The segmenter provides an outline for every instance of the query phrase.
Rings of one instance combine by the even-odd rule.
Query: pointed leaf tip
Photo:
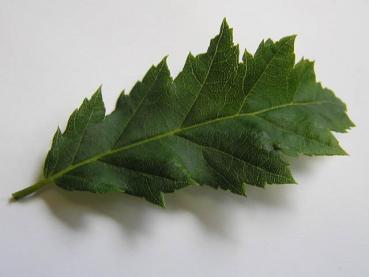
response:
[[[228,23],[225,17],[224,17],[221,24],[221,29],[229,29],[230,28]]]

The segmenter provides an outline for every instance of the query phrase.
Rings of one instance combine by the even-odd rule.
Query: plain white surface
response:
[[[368,114],[369,100],[368,82],[369,70],[369,2],[328,0],[300,1],[194,1],[45,1],[38,0],[28,1],[0,0],[0,93],[1,97],[0,138],[1,185],[0,194],[0,276],[276,276],[369,276],[369,187],[367,179],[369,150]],[[271,186],[264,190],[251,188],[247,199],[210,188],[189,188],[166,197],[168,209],[160,209],[140,199],[124,195],[94,195],[86,193],[68,193],[54,187],[20,203],[8,203],[11,192],[37,181],[53,133],[59,124],[63,128],[70,113],[101,84],[108,111],[112,109],[116,98],[123,88],[130,89],[136,80],[141,79],[151,64],[159,62],[164,55],[169,54],[169,64],[174,76],[180,70],[189,51],[196,53],[206,50],[210,39],[218,32],[221,21],[225,15],[234,30],[235,41],[253,52],[264,37],[276,39],[289,34],[298,34],[296,50],[298,60],[303,56],[316,60],[316,72],[319,79],[347,103],[351,117],[358,127],[346,134],[337,135],[343,147],[351,154],[347,157],[300,158],[291,166],[299,185]]]

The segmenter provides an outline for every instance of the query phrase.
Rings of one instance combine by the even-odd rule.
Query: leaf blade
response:
[[[122,93],[117,102],[115,110],[106,117],[100,90],[89,100],[85,100],[78,111],[72,114],[64,134],[58,129],[53,140],[53,144],[45,162],[44,175],[62,188],[70,190],[80,190],[98,193],[117,191],[139,196],[159,206],[165,206],[164,194],[191,185],[208,185],[242,195],[246,194],[246,184],[263,187],[267,184],[296,183],[281,152],[288,155],[321,155],[346,154],[330,131],[344,132],[353,125],[346,113],[346,107],[333,93],[316,82],[313,66],[311,62],[303,60],[296,64],[293,49],[295,36],[286,37],[276,42],[269,40],[261,43],[254,56],[245,51],[243,58],[239,63],[239,47],[233,43],[233,32],[224,19],[219,33],[211,42],[206,53],[195,56],[189,54],[183,69],[175,79],[171,77],[165,58],[156,66],[152,66],[141,82],[136,83],[129,95]]]

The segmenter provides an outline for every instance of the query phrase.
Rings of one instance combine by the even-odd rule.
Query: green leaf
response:
[[[247,184],[263,187],[267,184],[278,184],[295,183],[285,160],[285,155],[344,155],[345,151],[339,145],[331,131],[344,132],[354,125],[347,116],[345,105],[328,89],[324,88],[316,81],[313,62],[302,60],[295,65],[294,46],[295,36],[286,37],[276,42],[269,40],[261,43],[254,55],[245,51],[240,62],[239,46],[233,43],[232,31],[224,20],[217,36],[211,40],[208,52],[195,56],[189,53],[183,69],[174,80],[171,76],[165,58],[156,66],[152,66],[141,81],[136,84],[128,95],[123,92],[118,99],[115,110],[106,116],[100,88],[89,100],[85,99],[79,109],[73,112],[63,133],[58,128],[45,162],[44,172],[45,178],[32,187],[14,194],[14,198],[19,198],[52,181],[63,189],[96,192],[118,191],[141,197],[161,206],[165,205],[163,194],[191,185],[205,185],[230,191],[245,196]]]

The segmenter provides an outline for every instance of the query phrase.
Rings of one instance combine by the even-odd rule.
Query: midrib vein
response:
[[[328,103],[332,104],[331,102],[325,101],[315,101],[310,102],[299,102],[293,103],[293,102],[280,105],[274,107],[268,108],[253,112],[248,113],[236,114],[222,117],[210,120],[182,128],[175,129],[171,131],[160,134],[123,146],[100,154],[70,166],[46,179],[52,181],[60,177],[73,170],[82,166],[96,161],[102,158],[121,152],[131,149],[144,144],[159,140],[176,135],[189,130],[198,128],[215,123],[234,119],[249,116],[256,116],[260,114],[279,109],[287,107],[296,106],[304,106],[321,104]]]

